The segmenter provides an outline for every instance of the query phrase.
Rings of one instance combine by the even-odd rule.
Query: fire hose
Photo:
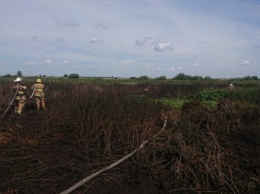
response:
[[[36,87],[34,87],[34,89],[30,97],[28,98],[31,99],[33,97],[36,90]]]
[[[8,111],[12,105],[15,98],[19,90],[19,89],[18,87],[14,95],[7,108],[1,117],[1,121],[3,119],[5,115]]]
[[[15,98],[19,90],[19,88],[18,88],[15,93],[12,99],[9,104],[9,105],[1,117],[1,119],[2,121],[4,117],[12,105]],[[28,98],[31,99],[33,97],[36,90],[36,87],[34,87],[34,89],[30,97]]]
[[[158,136],[165,130],[167,123],[167,115],[165,115],[165,118],[163,126],[160,131],[151,137],[151,138],[144,141],[143,142],[140,146],[130,153],[117,161],[109,165],[94,173],[78,182],[69,188],[58,194],[68,194],[80,187],[84,184],[90,180],[107,171],[121,163],[132,156],[133,155],[140,150],[144,148],[145,145],[149,143],[152,139],[154,139]]]

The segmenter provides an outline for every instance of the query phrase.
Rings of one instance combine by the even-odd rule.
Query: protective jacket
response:
[[[35,83],[31,88],[31,90],[34,90],[35,89],[34,95],[35,97],[39,97],[44,98],[44,90],[43,92],[44,88],[44,85],[41,83]]]
[[[26,86],[25,86],[20,83],[16,84],[13,88],[13,92],[16,94],[15,99],[15,114],[17,115],[21,115],[24,107],[25,106],[26,96],[25,94]]]
[[[19,100],[22,99],[26,100],[25,89],[26,91],[26,86],[25,86],[21,84],[18,84],[13,87],[13,91],[14,93],[18,90],[17,94],[16,95],[15,100]]]

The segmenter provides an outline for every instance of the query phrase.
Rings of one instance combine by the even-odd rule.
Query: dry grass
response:
[[[25,166],[32,165],[31,171],[23,171],[23,167],[17,166],[16,182],[21,185],[23,191],[37,192],[40,184],[56,193],[59,182],[69,185],[78,181],[89,174],[119,159],[138,147],[143,141],[148,139],[159,131],[163,123],[163,118],[166,113],[168,117],[168,124],[166,130],[159,136],[149,143],[147,147],[134,155],[122,168],[115,169],[111,173],[119,184],[124,183],[128,184],[138,183],[140,178],[144,176],[151,177],[151,181],[166,193],[256,193],[259,189],[259,154],[259,112],[259,108],[249,106],[245,100],[227,99],[220,101],[218,109],[202,106],[199,102],[192,102],[184,106],[181,110],[167,109],[161,105],[156,103],[150,98],[162,94],[169,96],[182,95],[181,90],[186,92],[191,88],[178,89],[171,93],[172,88],[151,86],[147,94],[143,96],[143,86],[135,85],[108,85],[56,83],[46,83],[47,90],[46,95],[47,112],[41,118],[42,125],[40,133],[30,138],[22,139],[19,134],[14,135],[23,145],[9,153],[7,148],[2,148],[2,158],[0,158],[0,164],[5,166],[9,162],[14,161]],[[64,146],[63,151],[69,153],[73,159],[67,161],[61,157],[62,152],[57,152],[53,155],[48,154],[44,157],[33,148],[47,143],[50,139]],[[0,111],[3,112],[5,105],[9,102],[8,86],[1,87],[0,92],[1,98]],[[8,171],[3,171],[6,178],[5,188],[12,184],[12,177],[8,177]],[[29,101],[27,105],[27,112],[33,112],[33,102]],[[47,174],[51,173],[49,178],[41,178],[41,174]],[[13,156],[22,148],[20,155]],[[109,182],[106,175],[102,180]],[[31,124],[32,131],[37,127]],[[12,124],[11,123],[5,123],[5,127]],[[89,189],[90,185],[86,185],[85,189]],[[52,172],[55,177],[51,177]],[[26,182],[31,184],[26,186]]]

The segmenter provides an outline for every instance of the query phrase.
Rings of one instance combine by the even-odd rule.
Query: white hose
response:
[[[32,98],[35,92],[36,88],[35,86],[34,89],[30,97],[28,98],[31,99]]]
[[[9,104],[9,105],[1,117],[1,119],[3,119],[5,115],[8,111],[13,103],[14,100],[19,90],[19,89],[18,87],[12,99]]]
[[[68,194],[70,193],[84,184],[90,180],[103,173],[116,166],[130,157],[138,151],[142,149],[149,141],[150,140],[156,138],[161,132],[165,130],[167,123],[167,115],[165,115],[165,120],[163,126],[159,132],[154,135],[149,139],[144,141],[143,142],[139,147],[130,153],[119,160],[100,170],[83,179],[72,186],[64,191],[59,194]]]

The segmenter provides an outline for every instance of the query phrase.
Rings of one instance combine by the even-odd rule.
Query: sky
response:
[[[36,76],[40,75],[53,76],[61,76],[73,74],[79,74],[79,76],[95,76],[134,77],[147,76],[153,78],[164,76],[172,78],[180,73],[193,76],[209,76],[213,78],[234,78],[248,76],[260,76],[260,0],[54,0],[0,0],[0,75],[10,74],[15,76],[19,70],[25,76]]]

